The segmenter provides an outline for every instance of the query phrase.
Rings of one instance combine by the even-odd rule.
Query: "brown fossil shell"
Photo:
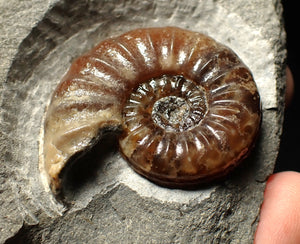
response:
[[[119,140],[120,151],[134,170],[152,181],[165,186],[184,188],[204,183],[223,176],[235,167],[250,151],[258,134],[261,118],[260,99],[257,88],[250,71],[231,49],[202,34],[173,27],[149,28],[133,30],[117,37],[104,40],[90,51],[73,62],[69,70],[55,90],[45,118],[44,131],[43,162],[52,190],[56,193],[61,187],[61,172],[71,157],[89,147],[96,139],[100,140],[102,131],[122,129],[122,133]]]

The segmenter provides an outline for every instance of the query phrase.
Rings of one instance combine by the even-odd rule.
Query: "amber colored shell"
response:
[[[133,30],[120,36],[103,41],[89,52],[75,60],[55,91],[47,112],[44,127],[44,165],[53,191],[58,192],[61,182],[60,173],[72,156],[90,146],[96,138],[101,139],[102,130],[121,128],[123,132],[119,140],[121,153],[135,171],[154,182],[165,186],[183,188],[202,184],[223,176],[235,167],[250,152],[258,133],[261,119],[260,100],[256,85],[249,70],[232,50],[202,34],[173,27],[149,28]]]

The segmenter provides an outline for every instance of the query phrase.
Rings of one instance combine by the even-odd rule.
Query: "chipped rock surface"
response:
[[[252,243],[262,201],[266,178],[272,173],[277,155],[283,115],[285,39],[281,15],[282,11],[280,1],[266,0],[258,0],[246,2],[241,0],[191,1],[170,0],[144,1],[131,0],[103,1],[14,0],[8,1],[0,0],[0,89],[1,93],[0,124],[0,183],[0,243],[12,243],[21,239],[31,243],[141,243],[151,240],[156,243]],[[241,58],[252,71],[262,99],[263,118],[261,132],[255,149],[248,159],[223,182],[192,191],[161,188],[140,177],[131,170],[120,156],[117,150],[107,150],[115,147],[113,138],[107,137],[108,142],[99,144],[75,167],[68,178],[65,191],[68,204],[63,205],[55,200],[44,183],[39,170],[39,139],[44,112],[53,90],[73,59],[107,37],[119,34],[134,28],[171,25],[202,32],[231,47]]]

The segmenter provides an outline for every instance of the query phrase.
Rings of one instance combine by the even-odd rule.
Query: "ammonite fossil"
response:
[[[261,117],[260,98],[251,72],[231,49],[202,34],[173,27],[149,28],[133,30],[120,36],[104,40],[89,52],[75,60],[55,91],[47,111],[44,126],[43,161],[44,168],[47,173],[52,190],[56,193],[61,188],[61,172],[73,156],[89,148],[95,141],[100,140],[104,131],[122,131],[119,140],[121,153],[135,171],[152,181],[163,186],[183,188],[199,185],[224,176],[246,157],[253,146],[259,130]]]

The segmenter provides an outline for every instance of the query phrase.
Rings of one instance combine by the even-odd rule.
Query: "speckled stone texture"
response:
[[[30,243],[140,243],[150,241],[157,243],[252,243],[259,216],[266,179],[272,173],[277,155],[283,115],[285,55],[285,35],[282,23],[282,10],[280,1],[271,0],[239,1],[218,0],[205,1],[193,0],[184,2],[175,0],[139,1],[135,0],[101,1],[80,1],[0,0],[0,51],[1,55],[0,74],[1,107],[0,112],[0,150],[1,154],[0,179],[0,243],[15,243],[19,240]],[[248,159],[223,182],[192,191],[174,190],[159,187],[136,175],[120,156],[115,146],[113,136],[109,135],[74,167],[66,180],[65,190],[67,205],[57,202],[44,184],[38,167],[40,130],[45,110],[53,90],[73,59],[104,39],[138,27],[161,26],[171,25],[202,32],[231,47],[241,58],[253,73],[262,99],[263,119],[261,132],[255,149]]]

